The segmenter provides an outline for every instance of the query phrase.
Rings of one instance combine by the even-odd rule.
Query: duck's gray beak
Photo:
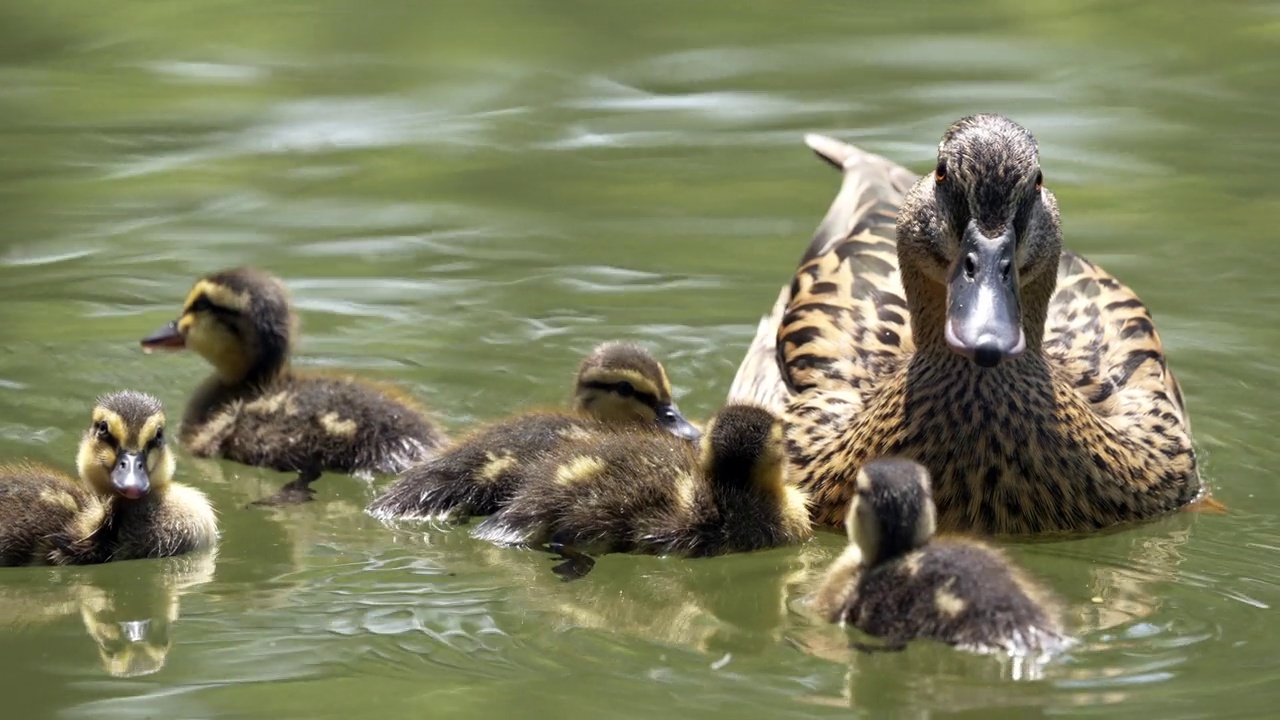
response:
[[[980,367],[994,367],[1004,360],[1020,355],[1025,350],[1025,335],[1022,327],[1016,254],[1016,237],[1011,223],[1007,224],[1003,233],[991,238],[980,230],[974,221],[970,221],[964,232],[958,258],[947,284],[947,316],[945,326],[946,341],[952,350],[969,358]]]
[[[113,485],[118,493],[127,498],[132,499],[139,499],[148,492],[150,488],[149,476],[145,464],[145,454],[123,451],[118,456],[111,477]]]
[[[660,404],[654,409],[657,415],[657,422],[664,428],[676,436],[689,441],[698,441],[701,437],[701,431],[686,419],[680,412],[674,403]]]

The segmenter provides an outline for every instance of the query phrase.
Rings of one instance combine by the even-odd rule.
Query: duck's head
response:
[[[610,422],[655,423],[679,437],[689,440],[698,440],[700,431],[682,415],[672,398],[670,385],[662,364],[641,347],[626,342],[606,342],[596,347],[580,364],[575,386],[574,406],[579,411]]]
[[[164,412],[159,400],[150,395],[133,391],[120,391],[99,398],[93,410],[91,424],[81,440],[77,460],[80,478],[101,495],[115,494],[133,501],[170,482],[175,469],[175,458],[166,441]]]
[[[732,403],[724,406],[712,417],[701,440],[700,453],[704,474],[719,486],[744,487],[772,494],[782,494],[786,487],[787,453],[782,425],[777,416],[765,408],[745,403]]]
[[[936,511],[932,496],[930,475],[926,468],[913,461],[897,458],[882,458],[865,463],[856,475],[855,493],[851,501],[846,519],[848,538],[860,549],[864,564],[871,565],[898,557],[926,544],[936,530]]]
[[[268,377],[286,366],[295,323],[286,288],[279,279],[261,270],[244,267],[217,272],[197,281],[187,297],[180,316],[141,341],[144,350],[191,348],[213,365],[218,376],[231,383]]]
[[[939,144],[936,168],[911,189],[898,219],[898,248],[905,285],[911,272],[923,274],[923,280],[946,287],[944,334],[947,346],[982,367],[993,367],[1024,352],[1030,332],[1037,347],[1053,283],[1061,250],[1062,238],[1056,199],[1043,185],[1037,143],[1027,130],[1001,115],[985,114],[962,118],[948,129]],[[1037,283],[1036,297],[1026,297],[1028,286]]]

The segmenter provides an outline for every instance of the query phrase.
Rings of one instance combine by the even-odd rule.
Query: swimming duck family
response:
[[[1195,500],[1202,489],[1184,401],[1148,309],[1132,290],[1095,264],[1064,248],[1057,202],[1043,180],[1036,141],[1028,131],[1005,117],[987,114],[964,117],[944,132],[932,173],[918,178],[888,160],[828,138],[810,136],[809,146],[844,173],[844,184],[770,316],[763,321],[733,384],[729,399],[764,402],[787,417],[789,450],[799,485],[812,495],[815,522],[837,526],[855,491],[850,473],[877,457],[900,456],[919,461],[932,472],[939,527],[949,530],[1018,534],[1086,531],[1160,516]]]
[[[846,522],[850,546],[831,566],[813,598],[811,607],[827,621],[851,625],[886,642],[882,649],[902,649],[910,639],[930,639],[977,652],[1028,656],[1060,651],[1071,642],[1062,627],[1058,602],[995,549],[978,541],[956,537],[935,539],[936,515],[928,470],[911,460],[884,458],[865,463],[857,473]]]
[[[289,504],[310,500],[315,493],[310,484],[328,470],[370,478],[373,473],[397,474],[426,459],[446,443],[446,437],[427,416],[423,408],[398,389],[349,376],[296,371],[289,364],[296,322],[284,284],[277,277],[255,268],[243,267],[216,272],[197,281],[185,300],[180,316],[140,342],[146,350],[194,350],[213,366],[214,373],[196,389],[187,406],[180,432],[181,444],[195,456],[224,458],[244,464],[299,474],[276,494],[258,504]]]
[[[472,536],[501,545],[550,547],[572,564],[614,551],[700,557],[792,545],[810,536],[813,523],[847,525],[851,545],[829,570],[812,604],[825,618],[856,626],[896,647],[913,638],[929,638],[967,648],[1027,654],[1067,644],[1054,600],[996,550],[975,540],[933,537],[938,528],[986,533],[1078,532],[1153,517],[1187,504],[1201,489],[1184,402],[1148,310],[1132,291],[1099,267],[1063,248],[1058,208],[1044,182],[1034,137],[1007,117],[980,115],[962,119],[944,133],[933,173],[920,179],[890,161],[827,138],[809,137],[811,148],[844,172],[845,184],[743,361],[726,406],[701,431],[676,408],[665,368],[647,352],[628,343],[603,343],[579,365],[571,409],[527,412],[482,426],[452,444],[421,406],[396,388],[357,378],[295,371],[290,362],[297,322],[283,282],[265,271],[244,267],[215,272],[195,282],[177,319],[140,341],[145,349],[194,350],[214,368],[188,402],[178,438],[190,453],[298,474],[265,505],[306,501],[323,472],[403,475],[366,510],[381,519],[487,516]],[[186,553],[216,542],[217,522],[203,493],[171,481],[175,465],[158,399],[125,391],[100,398],[78,452],[79,479],[35,465],[0,467],[0,564],[79,564]]]
[[[197,489],[171,481],[176,464],[165,433],[166,421],[160,402],[151,395],[126,390],[99,398],[93,410],[91,424],[81,439],[77,459],[79,479],[37,464],[0,465],[0,565],[69,565],[178,555],[210,547],[217,539],[217,519],[207,497]]]
[[[697,440],[700,431],[682,415],[673,399],[665,368],[648,351],[631,343],[613,341],[600,344],[581,362],[575,381],[572,404],[569,410],[539,410],[524,412],[477,428],[432,459],[412,468],[368,506],[368,513],[381,519],[465,519],[474,515],[488,515],[498,510],[525,482],[532,464],[567,438],[584,437],[608,425],[629,426],[634,432],[665,432],[690,441]]]

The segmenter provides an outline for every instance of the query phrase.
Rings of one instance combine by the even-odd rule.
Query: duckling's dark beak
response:
[[[171,322],[144,338],[140,342],[144,352],[150,352],[157,349],[170,350],[179,350],[185,347],[185,339],[178,327],[178,321]]]
[[[120,494],[127,498],[136,500],[146,494],[150,488],[149,476],[145,464],[145,456],[141,453],[122,451],[118,456],[111,477],[113,485]]]
[[[674,403],[660,404],[655,408],[658,423],[670,432],[680,438],[691,441],[698,441],[701,437],[701,432],[682,415]]]
[[[1003,233],[991,238],[980,230],[975,221],[970,221],[962,239],[959,256],[948,282],[948,299],[945,332],[946,341],[952,350],[970,359],[980,367],[994,367],[1004,360],[1020,355],[1025,350],[1025,336],[1022,328],[1016,253],[1016,237],[1011,223],[1007,224]]]

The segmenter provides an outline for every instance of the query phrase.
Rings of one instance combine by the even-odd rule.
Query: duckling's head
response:
[[[777,417],[767,409],[752,404],[734,403],[725,406],[710,420],[701,442],[701,460],[705,475],[718,483],[729,483],[773,493],[783,492],[786,482],[787,454],[782,426]]]
[[[664,367],[649,352],[636,345],[623,342],[606,342],[596,347],[581,363],[575,387],[574,405],[577,410],[609,422],[628,422],[655,423],[679,437],[690,440],[698,439],[701,432],[682,415],[672,398],[670,385]]]
[[[213,365],[218,376],[229,383],[268,378],[286,366],[295,323],[286,288],[277,277],[253,268],[243,267],[217,272],[198,281],[187,296],[180,317],[141,341],[143,350],[191,348]]]
[[[117,494],[128,499],[135,500],[170,482],[175,469],[175,459],[166,442],[164,413],[160,401],[151,395],[133,391],[120,391],[99,398],[92,413],[92,423],[81,440],[77,461],[80,478],[101,495]]]
[[[936,511],[932,497],[930,476],[925,467],[913,461],[897,458],[882,458],[865,463],[856,475],[854,497],[851,501],[846,519],[846,529],[851,542],[858,546],[865,564],[870,565],[894,559],[925,544],[936,531]]]
[[[948,347],[982,367],[992,367],[1023,352],[1029,341],[1038,348],[1062,245],[1060,221],[1055,197],[1044,187],[1036,140],[1026,129],[1001,115],[985,114],[963,118],[950,127],[940,141],[935,172],[917,182],[907,196],[898,219],[898,248],[905,284],[924,282],[945,288],[946,305],[943,332]]]

